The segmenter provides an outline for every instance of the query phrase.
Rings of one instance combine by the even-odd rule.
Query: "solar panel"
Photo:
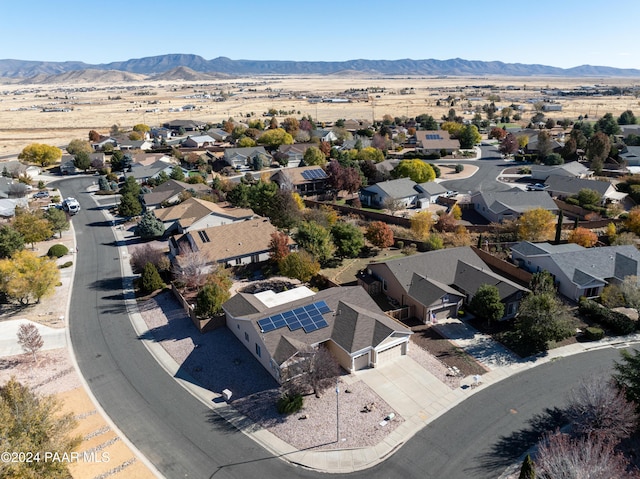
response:
[[[329,325],[322,315],[332,311],[323,300],[314,303],[276,314],[258,321],[258,324],[262,332],[267,332],[282,328],[286,326],[292,331],[303,328],[306,334]]]
[[[310,170],[306,170],[302,172],[301,173],[302,177],[307,180],[322,179],[327,177],[326,173],[321,169],[314,169]]]
[[[439,134],[427,134],[426,137],[426,139],[433,140],[443,139],[442,138]]]

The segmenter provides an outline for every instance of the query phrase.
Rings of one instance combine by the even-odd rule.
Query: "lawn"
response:
[[[373,255],[367,257],[351,258],[345,258],[336,265],[331,267],[323,268],[320,273],[335,282],[342,285],[355,284],[357,272],[365,268],[370,263],[374,261],[383,261],[404,256],[400,252],[397,248],[386,248],[378,251]]]

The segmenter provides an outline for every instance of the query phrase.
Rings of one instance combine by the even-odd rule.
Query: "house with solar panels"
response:
[[[304,167],[288,168],[280,170],[271,176],[271,181],[277,183],[281,189],[288,189],[296,192],[302,196],[320,195],[325,193],[327,189],[328,174],[319,166],[306,166]]]
[[[239,340],[279,383],[287,381],[292,366],[312,349],[321,346],[326,346],[341,367],[350,372],[388,364],[397,358],[407,354],[411,330],[398,321],[385,314],[361,286],[331,288],[315,293],[304,286],[279,293],[268,291],[254,294],[238,293],[221,306],[225,312],[227,326]]]
[[[443,130],[419,130],[415,132],[416,140],[416,153],[426,154],[441,153],[444,149],[448,156],[456,152],[460,149],[460,144],[459,140],[451,138],[448,132]]]

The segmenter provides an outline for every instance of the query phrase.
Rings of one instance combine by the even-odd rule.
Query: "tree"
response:
[[[513,154],[518,151],[519,145],[518,141],[516,137],[513,133],[509,133],[501,140],[499,149],[502,154],[508,155]],[[502,129],[499,130],[503,131]]]
[[[577,244],[586,248],[590,248],[596,244],[598,240],[597,234],[591,230],[583,227],[578,227],[570,232],[568,238],[568,242]]]
[[[537,139],[537,144],[538,158],[543,159],[549,155],[552,151],[552,139],[550,134],[546,131],[539,131]]]
[[[612,377],[616,386],[625,396],[627,400],[635,404],[637,410],[640,414],[640,351],[634,350],[622,349],[620,352],[622,360],[614,362],[615,373]]]
[[[374,221],[369,224],[365,235],[366,239],[372,243],[376,248],[386,248],[392,246],[394,243],[394,237],[393,232],[389,226],[385,223],[380,221]]]
[[[607,440],[617,440],[630,436],[635,432],[638,421],[638,415],[635,410],[635,406],[625,398],[623,392],[616,388],[615,383],[610,379],[593,376],[580,382],[578,386],[570,392],[568,405],[565,409],[565,413],[572,425],[572,433],[591,438],[597,436]]]
[[[291,378],[289,383],[284,387],[292,392],[303,393],[310,390],[318,399],[324,391],[336,383],[336,379],[340,374],[340,369],[339,365],[328,349],[323,345],[315,347],[310,347],[299,353],[299,359],[288,367],[287,377]]]
[[[601,479],[630,479],[637,476],[631,472],[627,472],[628,463],[622,454],[615,451],[612,443],[599,438],[578,438],[572,439],[568,434],[557,433],[546,433],[538,447],[536,458],[536,476],[541,479],[576,478]]]
[[[422,114],[415,117],[416,123],[419,123],[421,128],[425,130],[438,130],[439,128],[438,124],[434,117],[428,114]]]
[[[477,144],[481,142],[482,138],[479,132],[477,127],[474,125],[466,125],[462,130],[459,137],[460,145],[460,149],[471,149]]]
[[[281,274],[288,277],[297,279],[304,282],[308,281],[320,271],[320,264],[314,259],[312,255],[303,250],[302,251],[294,252],[288,255],[278,263],[278,267]]]
[[[448,214],[444,213],[439,215],[438,219],[434,226],[437,231],[442,232],[451,232],[455,230],[456,226],[456,221],[453,214]]]
[[[294,143],[293,137],[282,128],[274,128],[264,132],[258,139],[257,143],[264,145],[271,148],[276,148],[282,145],[289,145]]]
[[[542,293],[540,294],[530,294],[521,301],[516,318],[516,331],[526,342],[533,352],[547,351],[549,341],[559,341],[571,336],[574,332],[567,309],[557,298],[555,293]]]
[[[19,154],[18,159],[31,163],[37,164],[43,167],[49,166],[60,160],[62,156],[62,151],[57,147],[44,144],[32,143],[23,149],[21,153]]]
[[[118,213],[122,216],[127,217],[131,217],[139,215],[143,209],[141,204],[137,196],[130,192],[125,192],[121,197],[120,202],[118,206]]]
[[[225,286],[224,282],[220,281],[219,278],[214,277],[209,279],[199,292],[196,298],[196,305],[195,312],[198,317],[210,317],[219,314],[222,310],[222,306],[230,297],[229,288]]]
[[[75,139],[70,141],[66,148],[67,152],[71,155],[76,155],[79,153],[83,152],[89,155],[94,151],[89,141],[80,139]]]
[[[289,236],[282,232],[276,231],[271,234],[271,239],[269,245],[270,257],[270,261],[271,261],[277,264],[287,256],[290,254],[289,240]]]
[[[509,134],[502,128],[496,127],[492,127],[488,135],[488,138],[491,139],[493,138],[499,141],[501,141]],[[514,135],[514,139],[515,141],[515,137]]]
[[[145,212],[135,229],[135,234],[143,239],[157,238],[163,235],[165,230],[164,223],[156,217],[152,210]]]
[[[543,270],[533,274],[529,284],[529,288],[534,295],[549,293],[550,294],[555,294],[556,290],[554,278],[548,271]]]
[[[22,250],[14,253],[10,259],[0,260],[0,289],[9,299],[16,300],[22,305],[27,305],[34,299],[38,304],[42,298],[53,294],[55,286],[59,283],[60,274],[55,261],[46,257],[39,257],[31,251]]]
[[[583,188],[576,194],[576,198],[581,206],[592,205],[598,205],[601,203],[602,197],[598,191],[591,189]]]
[[[3,450],[8,451],[42,453],[40,461],[2,462],[0,466],[0,476],[7,478],[35,478],[64,479],[70,477],[68,467],[69,461],[42,460],[42,454],[46,452],[58,457],[64,457],[80,445],[82,437],[70,435],[76,426],[76,421],[72,413],[63,414],[61,404],[55,396],[39,396],[12,378],[0,388],[0,434]]]
[[[411,230],[414,234],[417,239],[423,239],[427,237],[430,232],[433,225],[433,214],[429,211],[420,211],[411,217],[410,224],[411,222]]]
[[[311,221],[301,223],[295,238],[299,245],[312,255],[318,261],[322,264],[327,262],[333,255],[335,247],[331,240],[330,232],[317,223]]]
[[[627,110],[621,114],[617,121],[618,125],[632,125],[637,123],[637,120],[635,116],[631,110]]]
[[[154,247],[150,244],[145,244],[138,248],[135,248],[131,254],[130,261],[131,266],[134,273],[138,274],[142,273],[146,264],[150,263],[154,265],[160,274],[161,273],[166,272],[170,270],[171,264],[167,256],[160,248]]]
[[[253,147],[257,145],[255,140],[251,138],[246,136],[241,136],[236,143],[239,148]]]
[[[41,212],[29,212],[23,211],[16,215],[12,225],[21,235],[26,243],[30,243],[32,245],[32,249],[35,249],[35,243],[38,242],[43,241],[51,237],[53,234],[50,223],[42,216]]]
[[[94,130],[90,130],[88,134],[89,141],[94,143],[100,141],[101,137],[101,136],[98,132]]]
[[[300,128],[299,122],[296,118],[288,117],[283,120],[281,124],[282,128],[294,138],[295,138],[298,133]]]
[[[462,133],[464,126],[460,123],[453,121],[446,121],[440,125],[441,129],[448,132],[450,136],[455,138],[459,138]]]
[[[619,134],[621,130],[616,120],[611,113],[606,113],[603,117],[598,120],[595,125],[595,132],[601,132],[607,136],[610,136]]]
[[[536,476],[534,464],[529,454],[528,453],[523,461],[518,479],[536,479]]]
[[[563,219],[564,215],[562,210],[560,210],[558,216],[557,223],[556,223],[555,244],[559,244],[561,240],[562,232]]]
[[[112,171],[122,171],[125,169],[124,158],[124,153],[120,150],[115,150],[111,156],[110,161]]]
[[[462,219],[462,211],[459,205],[456,202],[451,209],[451,215],[455,220],[459,220]]]
[[[58,233],[60,238],[62,237],[62,231],[66,231],[70,229],[70,224],[67,218],[67,216],[63,211],[56,208],[50,208],[44,213],[44,217],[49,223],[51,230]]]
[[[356,155],[356,159],[361,162],[368,161],[375,163],[379,163],[385,160],[384,153],[379,149],[369,146],[371,147],[365,147],[358,151]]]
[[[591,168],[597,175],[601,172],[604,162],[610,151],[611,146],[609,136],[600,131],[599,131],[590,138],[587,145],[587,151],[586,151],[588,159],[592,162]]]
[[[305,152],[303,156],[303,161],[306,166],[324,166],[327,161],[325,154],[318,148],[314,146],[310,146]]]
[[[364,236],[360,228],[352,224],[343,222],[339,222],[332,226],[331,230],[331,234],[338,256],[342,258],[353,258],[357,257],[364,246]]]
[[[185,180],[185,176],[184,172],[180,166],[179,165],[175,165],[172,169],[171,173],[169,175],[171,179],[178,181],[183,181]]]
[[[521,240],[530,241],[542,241],[547,240],[553,237],[554,229],[554,215],[550,212],[542,208],[534,208],[523,213],[518,220],[518,236]]]
[[[560,154],[556,153],[550,153],[542,159],[542,163],[546,165],[560,165],[564,163],[564,159],[563,158]]]
[[[174,269],[173,273],[179,283],[183,283],[185,287],[191,290],[197,289],[206,283],[206,276],[209,263],[209,258],[207,254],[201,250],[194,251],[189,247],[182,243],[179,247],[178,261],[174,263]]]
[[[37,351],[41,349],[44,344],[44,341],[37,328],[33,323],[24,323],[20,325],[17,334],[18,345],[19,344],[25,353],[32,353],[34,363],[37,360],[36,355]]]
[[[88,153],[82,151],[75,154],[73,162],[75,167],[86,172],[91,166],[91,159]]]
[[[141,123],[133,126],[132,129],[133,131],[144,134],[145,133],[151,131],[151,129],[148,125]]]
[[[640,235],[640,206],[635,206],[629,211],[627,219],[625,221],[625,227],[630,231],[636,234],[636,235]]]
[[[488,284],[481,284],[473,296],[469,305],[474,314],[485,320],[490,325],[492,321],[500,320],[504,315],[504,304],[501,302],[499,290],[496,286]]]
[[[141,191],[141,187],[133,176],[127,176],[123,185],[120,189],[120,194],[122,195],[130,193],[136,197],[140,195]]]
[[[98,180],[98,185],[99,191],[111,191],[111,185],[109,181],[106,176],[100,176]]]
[[[17,251],[24,249],[24,239],[20,232],[10,225],[0,226],[0,259],[9,257]]]
[[[435,180],[436,176],[434,170],[430,165],[421,160],[415,159],[413,160],[402,160],[392,171],[392,176],[395,178],[409,178],[416,183],[422,183]]]

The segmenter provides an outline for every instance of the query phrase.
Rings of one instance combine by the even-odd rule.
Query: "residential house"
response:
[[[625,138],[630,135],[640,135],[640,125],[638,124],[634,124],[632,125],[620,125],[621,133],[620,137],[621,135],[624,139]]]
[[[183,194],[188,193],[195,195],[205,195],[213,193],[209,185],[198,183],[191,184],[171,179],[153,188],[151,192],[142,194],[142,204],[145,209],[149,210],[153,210],[167,204],[179,203]]]
[[[371,122],[365,119],[349,119],[344,121],[343,127],[348,131],[353,132],[360,130],[368,129],[372,127]]]
[[[618,154],[620,158],[625,161],[627,167],[640,167],[640,146],[627,146],[623,151]]]
[[[427,323],[450,317],[455,317],[465,301],[470,301],[477,290],[483,284],[491,284],[497,286],[500,292],[501,300],[505,305],[505,319],[513,316],[517,310],[520,299],[528,290],[493,272],[470,247],[459,247],[427,252],[406,257],[368,264],[366,269],[358,275],[358,283],[366,288],[371,295],[384,294],[401,307],[409,309],[406,314]]]
[[[558,245],[552,245],[548,243],[534,243],[523,241],[511,247],[511,256],[514,263],[531,272],[536,272],[545,270],[553,275],[559,292],[568,298],[577,301],[582,297],[591,298],[599,296],[607,284],[618,284],[630,275],[640,278],[640,253],[635,246],[630,245],[587,248],[574,244]]]
[[[337,148],[341,151],[348,151],[356,148],[357,145],[360,144],[360,148],[364,148],[371,147],[372,141],[370,137],[354,135],[353,139],[347,139],[342,142],[342,144]]]
[[[325,171],[320,166],[303,166],[305,167],[289,168],[279,170],[271,176],[271,181],[277,184],[282,189],[295,191],[302,196],[318,195],[326,192],[328,177]]]
[[[195,136],[189,136],[181,142],[181,146],[187,148],[205,148],[214,145],[216,140],[209,135],[197,135]]]
[[[271,291],[254,294],[238,293],[224,304],[227,326],[271,375],[282,384],[297,374],[296,364],[317,347],[325,345],[340,365],[350,373],[370,367],[380,367],[392,363],[394,359],[407,354],[411,330],[399,322],[383,313],[372,298],[359,286],[331,288],[314,293],[304,286],[277,294]]]
[[[174,168],[179,165],[163,160],[158,160],[150,164],[139,163],[135,162],[131,164],[129,175],[134,177],[138,183],[144,183],[152,179],[156,179],[163,173],[170,175]],[[183,168],[182,169],[186,176],[189,172]]]
[[[112,137],[103,137],[97,141],[91,144],[91,145],[95,151],[103,151],[106,145],[112,145],[114,148],[118,146],[118,143],[116,139]]]
[[[273,160],[271,155],[261,146],[255,146],[257,147],[233,148],[227,148],[224,152],[224,161],[230,166],[237,168],[243,168],[251,165],[255,157],[259,156],[263,158],[263,165],[270,165]]]
[[[419,130],[415,132],[416,140],[416,152],[423,154],[431,154],[436,153],[440,154],[444,150],[449,155],[454,153],[460,149],[460,143],[458,139],[452,139],[447,131],[439,130]]]
[[[192,197],[176,205],[164,208],[157,208],[153,210],[156,217],[165,224],[165,234],[182,234],[194,230],[198,230],[245,220],[252,219],[256,217],[255,213],[250,209],[232,207],[227,203],[215,203],[197,198]]]
[[[382,182],[360,189],[360,201],[363,206],[380,208],[384,208],[387,203],[391,201],[398,201],[405,209],[416,205],[419,193],[415,188],[417,184],[409,178],[401,178]]]
[[[207,265],[221,264],[225,266],[234,266],[259,262],[267,260],[269,256],[271,235],[278,230],[264,217],[207,228],[202,230],[192,230],[182,235],[170,237],[169,243],[170,257],[179,267],[182,254],[190,252],[201,252],[207,259]],[[295,246],[293,240],[289,239],[290,249]]]
[[[505,191],[479,191],[472,194],[470,201],[476,212],[485,217],[488,221],[497,223],[507,220],[512,220],[517,219],[520,215],[529,210],[536,208],[542,208],[557,215],[559,209],[554,201],[546,191],[524,191],[518,188],[513,188]]]
[[[179,132],[181,130],[188,132],[201,131],[206,127],[206,123],[204,122],[193,120],[173,120],[162,125],[162,126],[175,132]]]
[[[206,131],[206,134],[211,137],[215,140],[220,142],[224,142],[231,137],[231,134],[222,129],[218,128],[213,128]]]
[[[436,183],[435,181],[431,181],[418,184],[413,188],[418,191],[420,200],[424,199],[425,202],[430,203],[436,203],[439,197],[443,196],[447,193],[447,189],[443,187],[440,183]]]
[[[527,130],[533,132],[526,135],[529,136],[529,140],[525,148],[526,152],[530,154],[538,154],[538,144],[539,130]],[[550,143],[550,151],[557,153],[562,149],[563,145],[555,138],[551,138]]]
[[[11,161],[2,162],[2,176],[17,178],[22,175],[26,175],[32,177],[40,175],[42,170],[40,166],[34,165],[29,165],[25,164],[18,160],[9,160]]]
[[[530,167],[532,180],[544,182],[549,176],[554,175],[579,178],[587,178],[592,176],[593,172],[581,163],[577,161],[573,161],[559,165],[531,165]]]
[[[315,129],[310,132],[312,138],[316,138],[320,141],[330,143],[337,141],[338,139],[337,135],[331,130],[323,129]]]
[[[146,151],[150,150],[154,147],[153,141],[145,139],[141,140],[135,140],[123,139],[118,142],[118,146],[120,150],[125,151],[139,150]]]
[[[171,129],[163,127],[159,127],[155,128],[152,128],[150,132],[150,136],[153,138],[161,140],[166,140],[170,139],[173,135],[173,131]]]
[[[317,146],[313,143],[296,143],[289,145],[281,145],[277,151],[277,155],[284,156],[288,159],[287,167],[297,167],[302,161],[307,149],[313,146]]]
[[[601,195],[603,204],[608,201],[621,201],[626,195],[617,191],[611,182],[607,181],[585,179],[565,176],[551,175],[544,181],[548,187],[546,191],[553,197],[563,199],[578,194],[581,189],[590,189],[596,191]]]

